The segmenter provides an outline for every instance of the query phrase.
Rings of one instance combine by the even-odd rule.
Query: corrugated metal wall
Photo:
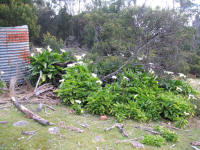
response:
[[[28,27],[29,26],[25,25],[24,26],[10,27],[0,27],[0,70],[1,76],[5,82],[9,82],[12,76],[17,76],[18,80],[18,82],[22,83],[27,75],[28,71],[28,65],[30,62],[29,58],[30,54],[29,47],[29,40]]]

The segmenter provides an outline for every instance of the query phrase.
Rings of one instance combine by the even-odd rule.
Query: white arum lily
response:
[[[129,81],[129,77],[128,79],[125,75],[123,78],[123,79]]]
[[[31,53],[31,57],[35,56],[34,55],[34,53]]]
[[[47,49],[50,53],[52,50],[48,44]]]
[[[113,76],[110,78],[114,79],[117,79],[117,76]]]
[[[153,69],[151,67],[149,70],[150,73],[154,74],[155,73]]]
[[[2,71],[0,72],[2,76],[5,72],[3,71]]]
[[[189,95],[189,99],[196,99],[196,97],[194,95],[190,94]]]
[[[102,84],[102,82],[103,81],[100,80],[96,81],[96,83]]]
[[[95,79],[97,76],[97,74],[93,73],[91,74]]]
[[[179,87],[177,87],[176,90],[180,92],[182,92],[182,89]]]
[[[77,64],[75,63],[71,63],[73,64],[68,64],[67,67],[73,67]]]
[[[60,49],[60,50],[63,54],[65,51],[64,49]]]
[[[65,79],[63,79],[59,80],[60,83],[65,81],[63,80]]]
[[[79,61],[78,63],[79,65],[83,65],[85,64],[81,61]]]
[[[189,116],[190,114],[191,113],[184,112],[185,116]]]
[[[82,56],[76,55],[75,54],[75,58],[78,60],[81,60],[82,58]]]
[[[185,77],[187,76],[182,73],[178,73],[179,77],[183,78],[187,78]]]
[[[174,72],[166,71],[164,71],[165,74],[172,75],[174,74]]]
[[[36,48],[36,50],[38,53],[42,53],[42,48]]]
[[[76,103],[81,104],[81,101],[79,100],[75,100]]]

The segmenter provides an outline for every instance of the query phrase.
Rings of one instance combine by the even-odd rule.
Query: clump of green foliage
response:
[[[38,79],[38,78],[40,75],[40,71],[42,71],[41,83],[48,82],[53,82],[53,80],[56,80],[58,83],[58,81],[61,77],[63,70],[63,68],[58,66],[52,65],[55,63],[61,62],[65,62],[70,60],[74,60],[73,56],[70,53],[66,52],[63,53],[51,52],[47,50],[44,49],[39,52],[35,54],[31,57],[30,58],[31,64],[30,62],[31,79],[35,84]]]
[[[142,139],[141,143],[153,146],[161,147],[164,143],[165,145],[165,140],[162,136],[158,135],[148,135],[150,136],[145,135],[143,141]]]
[[[87,103],[87,97],[91,94],[101,89],[101,85],[99,81],[101,81],[93,74],[91,74],[86,65],[76,64],[76,65],[69,67],[68,67],[65,69],[66,73],[63,77],[64,81],[61,83],[57,92],[58,97],[62,100],[62,103],[70,105],[72,105],[78,100],[80,101],[80,105],[84,107]]]
[[[56,37],[56,36],[51,35],[48,31],[45,35],[44,33],[43,36],[42,44],[44,47],[49,46],[54,50],[58,51],[62,48],[64,47],[64,41],[61,39],[58,40]]]
[[[188,126],[188,120],[185,119],[180,117],[181,118],[177,118],[175,122],[175,126],[178,128],[182,128],[186,127],[187,124]]]
[[[125,70],[120,74],[116,77],[112,78],[112,83],[107,84],[103,87],[99,84],[97,84],[97,80],[100,80],[96,77],[92,77],[91,73],[86,66],[76,65],[76,66],[65,69],[67,73],[63,77],[64,81],[57,92],[62,101],[67,104],[73,104],[75,100],[81,100],[81,108],[85,109],[93,114],[102,115],[111,115],[115,116],[119,123],[126,119],[133,119],[139,121],[143,121],[158,120],[162,118],[172,121],[176,121],[181,118],[186,119],[194,115],[193,105],[188,101],[186,96],[182,93],[172,92],[172,90],[161,87],[161,85],[157,77],[150,73],[148,73],[139,69],[129,69]]]
[[[167,141],[170,142],[177,142],[179,138],[177,134],[175,132],[171,131],[170,130],[163,127],[157,125],[154,129],[156,131],[160,132],[162,137]]]

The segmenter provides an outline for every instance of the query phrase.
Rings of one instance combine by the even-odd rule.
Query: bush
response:
[[[170,129],[165,129],[165,128],[160,126],[156,126],[154,129],[155,131],[160,132],[162,137],[167,141],[170,142],[177,142],[179,138],[178,136],[175,132],[168,130]]]
[[[162,118],[173,121],[176,121],[181,118],[186,119],[194,115],[193,107],[191,103],[187,98],[187,96],[182,96],[181,94],[189,93],[189,86],[184,89],[186,89],[184,93],[172,92],[173,90],[165,88],[162,88],[158,81],[158,78],[152,74],[144,72],[145,71],[134,69],[129,69],[125,70],[114,79],[111,79],[112,83],[104,85],[106,86],[101,88],[101,84],[97,84],[98,77],[92,77],[90,72],[86,66],[76,65],[76,66],[65,69],[67,73],[63,77],[65,81],[61,84],[58,91],[58,95],[64,103],[69,104],[74,104],[75,100],[81,100],[81,108],[86,109],[93,114],[102,115],[111,115],[115,116],[118,122],[122,122],[125,119],[134,119],[138,121],[154,120],[158,120]],[[178,84],[179,87],[183,84]],[[173,83],[171,87],[175,86]]]
[[[45,35],[44,33],[43,36],[42,45],[45,47],[49,46],[54,50],[58,51],[62,48],[64,48],[65,44],[64,46],[64,41],[62,39],[58,40],[55,36],[51,35],[48,31]]]
[[[160,87],[161,87],[168,91],[172,92],[176,94],[182,94],[184,95],[194,94],[198,93],[194,90],[192,88],[189,84],[182,80],[165,79],[160,79],[159,82]]]
[[[165,145],[165,139],[162,137],[158,135],[150,135],[148,136],[144,136],[144,138],[141,142],[141,143],[153,146],[161,147],[164,143]]]
[[[88,69],[86,65],[82,65],[78,64],[71,67],[68,67],[65,69],[66,73],[63,77],[64,81],[60,84],[58,91],[57,89],[57,94],[60,99],[61,99],[62,103],[67,104],[69,105],[74,104],[75,100],[79,100],[82,106],[85,106],[87,103],[87,97],[91,94],[98,91],[101,87],[100,80],[94,74],[92,75],[90,71]]]
[[[40,71],[42,71],[41,83],[48,82],[53,82],[53,80],[56,80],[58,82],[61,77],[62,71],[63,73],[63,68],[58,66],[52,65],[55,63],[61,62],[65,62],[70,60],[74,60],[74,58],[70,55],[71,54],[66,52],[60,54],[56,52],[51,52],[43,49],[41,52],[35,54],[34,56],[30,57],[31,62],[30,65],[31,75],[31,79],[35,84],[38,79],[40,75]]]

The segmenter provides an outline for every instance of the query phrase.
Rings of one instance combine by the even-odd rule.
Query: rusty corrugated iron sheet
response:
[[[25,25],[24,26],[10,27],[0,27],[0,69],[1,77],[5,82],[9,82],[11,78],[17,76],[18,80],[19,83],[23,82],[28,73],[28,65],[30,62],[29,58],[30,54],[29,47],[29,38],[28,27],[29,26]]]

